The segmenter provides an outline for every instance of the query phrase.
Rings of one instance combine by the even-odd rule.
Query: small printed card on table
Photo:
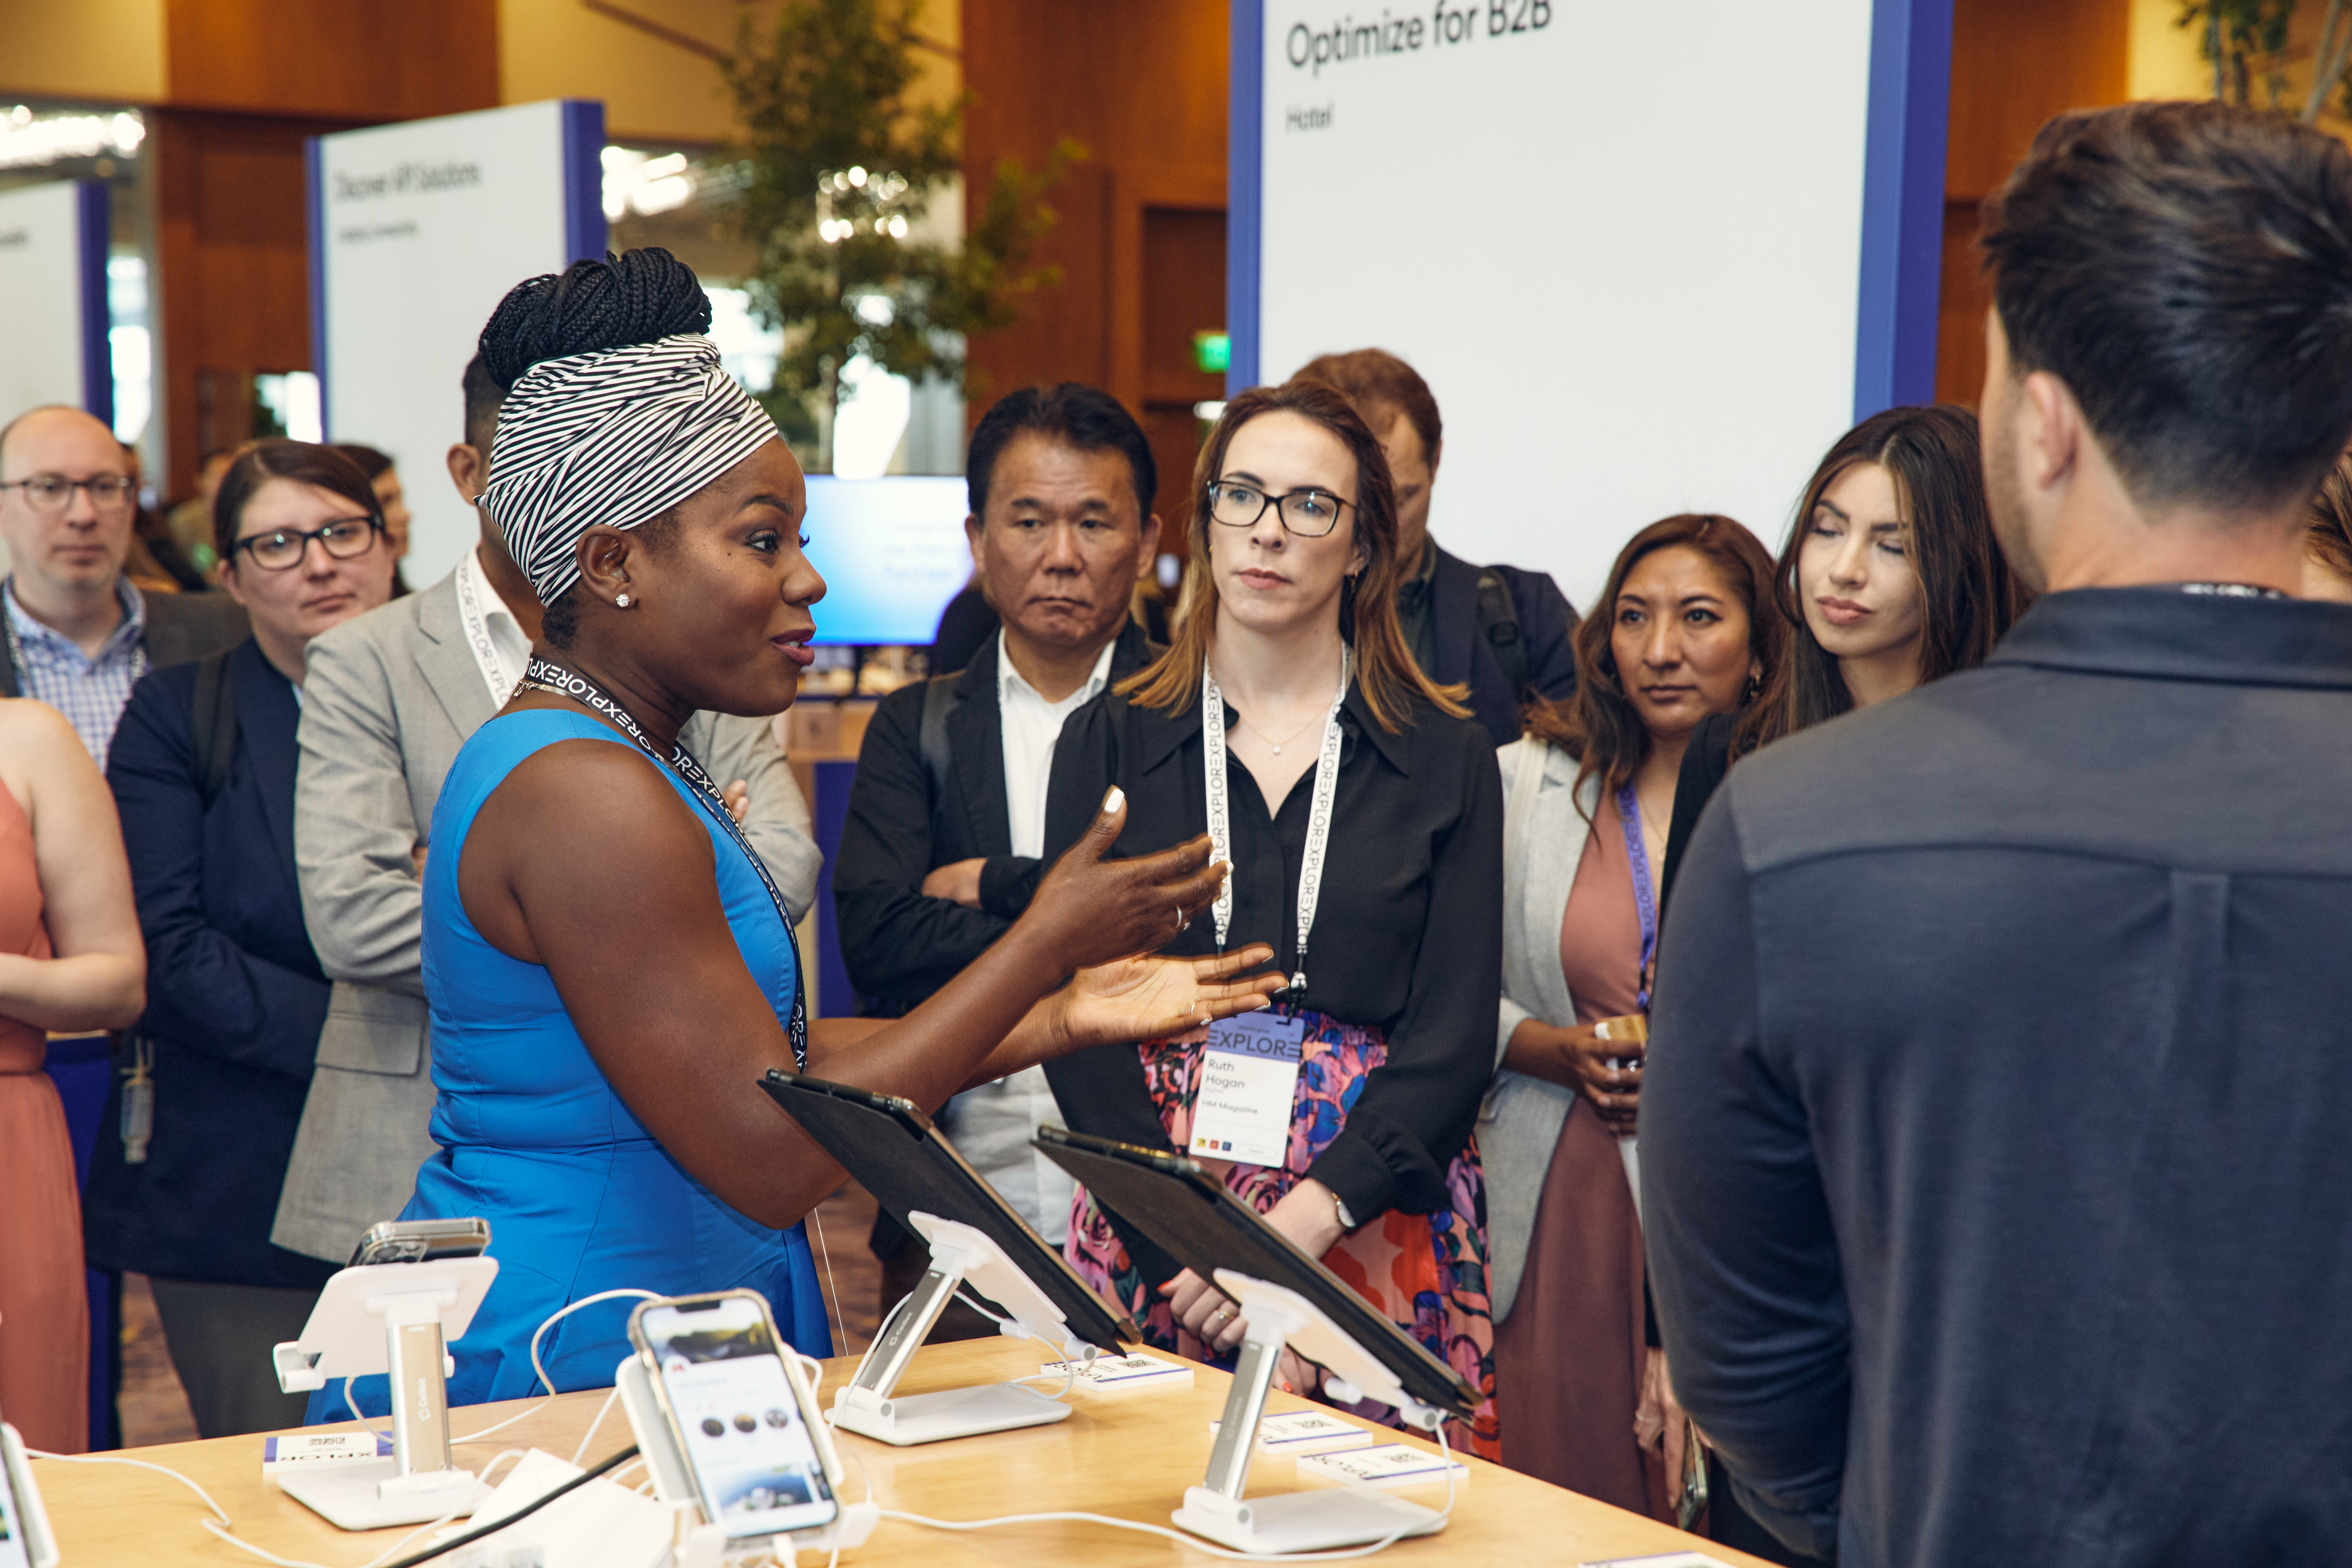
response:
[[[1458,1486],[1467,1480],[1468,1468],[1461,1462],[1402,1444],[1393,1443],[1347,1451],[1304,1456],[1297,1461],[1300,1479],[1336,1485],[1364,1485],[1387,1488],[1445,1483],[1449,1467]]]
[[[1192,1386],[1194,1370],[1190,1365],[1139,1352],[1098,1356],[1090,1363],[1078,1363],[1075,1384],[1099,1392],[1125,1392],[1160,1387]],[[1062,1376],[1069,1374],[1071,1363],[1056,1361],[1041,1365],[1041,1375]]]
[[[1331,1414],[1318,1411],[1298,1411],[1265,1415],[1260,1422],[1258,1449],[1262,1454],[1295,1457],[1369,1448],[1379,1440],[1371,1431]],[[1221,1421],[1212,1420],[1209,1426],[1213,1436],[1221,1427]]]

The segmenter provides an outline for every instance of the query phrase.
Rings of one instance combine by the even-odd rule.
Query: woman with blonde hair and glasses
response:
[[[1228,894],[1165,951],[1197,955],[1247,942],[1269,942],[1292,983],[1276,1008],[1229,1026],[1087,1050],[1048,1065],[1058,1101],[1076,1130],[1202,1157],[1236,1194],[1488,1395],[1468,1436],[1479,1451],[1494,1454],[1492,1338],[1486,1292],[1483,1179],[1471,1130],[1491,1064],[1490,1018],[1500,970],[1501,800],[1490,740],[1453,690],[1431,684],[1403,646],[1394,610],[1401,578],[1392,481],[1379,443],[1342,395],[1318,384],[1249,390],[1228,403],[1196,468],[1181,621],[1164,657],[1072,717],[1057,745],[1048,814],[1048,847],[1076,843],[1107,787],[1124,789],[1130,810],[1117,854],[1145,854],[1207,831],[1232,869]],[[1068,1243],[1074,1264],[1162,1346],[1213,1358],[1234,1351],[1245,1329],[1235,1306],[1079,1191]],[[1250,1033],[1263,1052],[1295,1064],[1243,1110],[1196,1105],[1203,1063]]]

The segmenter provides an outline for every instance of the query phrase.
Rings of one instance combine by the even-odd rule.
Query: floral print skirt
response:
[[[1494,1331],[1487,1295],[1484,1174],[1474,1140],[1448,1167],[1449,1206],[1423,1215],[1391,1210],[1339,1240],[1323,1258],[1324,1266],[1484,1394],[1467,1430],[1456,1423],[1448,1441],[1492,1460],[1500,1458],[1499,1429],[1494,1404]],[[1226,1188],[1262,1215],[1271,1209],[1340,1131],[1368,1074],[1386,1059],[1386,1043],[1378,1032],[1336,1022],[1318,1012],[1283,1010],[1307,1023],[1286,1154],[1281,1168],[1203,1160],[1204,1167],[1222,1171]],[[1230,1364],[1178,1325],[1166,1300],[1150,1287],[1087,1188],[1076,1192],[1066,1252],[1073,1266],[1099,1294],[1131,1315],[1151,1344],[1197,1360]],[[1153,1104],[1173,1146],[1186,1148],[1203,1056],[1204,1031],[1138,1045]],[[1368,1404],[1346,1407],[1368,1418],[1396,1425],[1393,1409]]]

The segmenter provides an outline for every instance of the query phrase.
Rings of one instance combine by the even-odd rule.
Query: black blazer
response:
[[[1002,742],[997,638],[991,637],[964,670],[906,687],[882,700],[864,736],[833,878],[841,950],[850,978],[872,1015],[900,1016],[938,991],[992,944],[1027,906],[1044,863],[1012,855]],[[986,858],[979,910],[920,893],[923,878],[937,867],[975,858]],[[950,764],[944,792],[936,792],[922,751],[921,730],[927,696],[935,682],[946,682],[951,694],[944,725]],[[1115,643],[1109,675],[1118,681],[1143,668],[1158,652],[1130,623]]]
[[[187,664],[152,670],[135,686],[110,753],[109,774],[120,811],[148,961],[148,1005],[138,1027],[153,1044],[154,1117],[147,1161],[125,1165],[120,1131],[121,1074],[101,1122],[84,1204],[86,1241],[91,1265],[184,1280],[296,1287],[320,1284],[334,1267],[272,1247],[268,1240],[331,993],[306,933],[296,879],[292,836],[299,709],[294,689],[249,637],[229,655],[226,675],[236,708],[237,742],[225,785],[208,811],[199,799],[191,734],[196,667]]]
[[[248,636],[249,623],[244,608],[223,593],[174,594],[149,592],[142,595],[146,616],[144,638],[152,668],[157,668],[194,661],[234,646]],[[21,676],[4,640],[0,638],[0,696],[16,697],[23,695]]]
[[[1497,748],[1519,738],[1521,692],[1514,690],[1489,639],[1478,635],[1478,582],[1482,569],[1496,573],[1508,587],[1526,658],[1527,689],[1538,696],[1559,701],[1573,694],[1576,679],[1570,637],[1578,617],[1550,575],[1502,565],[1481,568],[1438,548],[1429,594],[1437,668],[1427,673],[1438,684],[1467,683],[1473,717],[1485,727]]]

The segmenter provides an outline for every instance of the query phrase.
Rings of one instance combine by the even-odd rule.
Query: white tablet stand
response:
[[[455,1369],[446,1345],[465,1333],[499,1269],[495,1259],[483,1256],[351,1267],[330,1278],[298,1341],[275,1346],[273,1359],[281,1390],[289,1394],[314,1391],[342,1378],[388,1373],[393,1415],[394,1455],[313,1474],[297,1471],[281,1478],[281,1489],[343,1530],[368,1530],[470,1512],[491,1490],[470,1471],[453,1467],[445,1380]]]
[[[834,1523],[788,1535],[729,1538],[719,1525],[701,1519],[698,1493],[642,1359],[633,1355],[615,1367],[614,1383],[654,1486],[656,1499],[676,1515],[674,1568],[713,1568],[733,1557],[774,1557],[778,1563],[791,1565],[798,1550],[832,1552],[861,1546],[879,1521],[879,1504],[842,1502]],[[829,1486],[836,1500],[842,1499],[845,1473],[830,1432],[822,1422],[809,1422],[808,1428]],[[797,1364],[787,1355],[786,1367],[798,1407],[804,1412],[814,1406]]]
[[[931,1267],[874,1347],[852,1384],[836,1392],[831,1418],[835,1426],[892,1445],[906,1446],[1057,1422],[1068,1417],[1071,1406],[1027,1387],[1001,1384],[898,1398],[893,1393],[919,1346],[965,1279],[1010,1312],[1018,1327],[1076,1361],[1088,1347],[1069,1337],[1064,1315],[987,1235],[973,1227],[918,1211],[908,1216],[913,1226],[930,1245]]]
[[[1216,1284],[1237,1303],[1248,1325],[1203,1485],[1187,1488],[1184,1505],[1171,1518],[1181,1529],[1235,1550],[1259,1553],[1318,1551],[1397,1536],[1432,1534],[1444,1528],[1445,1516],[1413,1502],[1362,1488],[1317,1489],[1244,1501],[1243,1498],[1266,1398],[1286,1342],[1333,1373],[1326,1385],[1338,1398],[1375,1400],[1401,1410],[1408,1425],[1434,1432],[1444,1414],[1409,1396],[1391,1371],[1305,1298],[1283,1287],[1218,1268]]]
[[[57,1568],[61,1557],[19,1435],[14,1426],[0,1423],[0,1468],[5,1468],[5,1482],[13,1494],[22,1542],[30,1568]]]

